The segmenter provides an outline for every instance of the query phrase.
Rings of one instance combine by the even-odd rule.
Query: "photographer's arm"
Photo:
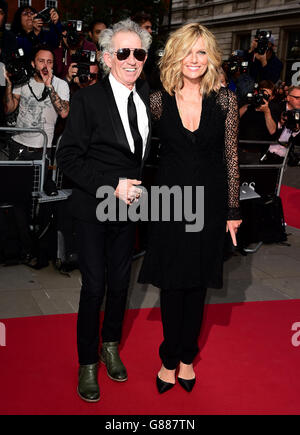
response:
[[[267,128],[270,134],[273,135],[276,133],[277,129],[276,124],[272,117],[270,109],[269,110],[265,112],[265,120]]]
[[[7,72],[5,72],[6,81],[7,83],[5,91],[4,99],[3,104],[4,102],[4,110],[5,114],[9,114],[14,112],[17,108],[19,104],[20,100],[20,95],[13,94],[12,90],[13,88],[12,84],[7,74]]]
[[[270,135],[274,135],[276,132],[277,131],[277,127],[276,123],[273,118],[271,112],[268,102],[269,101],[264,100],[265,104],[262,105],[257,108],[256,107],[256,111],[261,112],[265,113],[264,114],[266,126],[270,134]]]
[[[247,104],[243,105],[243,106],[239,108],[239,117],[241,118],[246,112],[248,110],[249,104]]]

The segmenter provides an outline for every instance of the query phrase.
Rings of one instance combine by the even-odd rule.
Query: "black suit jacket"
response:
[[[146,148],[142,162],[138,162],[130,149],[108,77],[101,82],[78,91],[73,98],[67,123],[57,153],[57,162],[63,173],[75,183],[70,201],[71,213],[77,218],[90,221],[96,221],[96,209],[99,201],[96,197],[97,188],[106,185],[116,188],[119,182],[119,178],[141,179],[142,168],[149,151],[151,136],[151,118],[149,106],[149,88],[147,82],[139,79],[136,83],[136,90],[146,106],[149,122],[149,133]]]

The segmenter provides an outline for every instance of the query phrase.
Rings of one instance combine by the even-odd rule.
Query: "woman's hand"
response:
[[[34,30],[36,33],[40,33],[43,27],[44,23],[42,19],[38,18],[35,17],[39,14],[34,14],[33,17],[33,26]]]
[[[234,246],[237,246],[236,235],[237,232],[242,222],[242,220],[228,220],[227,223],[226,228],[226,232],[230,231],[231,238]]]

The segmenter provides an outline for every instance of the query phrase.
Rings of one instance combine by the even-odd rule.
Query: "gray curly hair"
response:
[[[141,40],[142,48],[148,51],[151,44],[152,39],[150,34],[145,30],[141,28],[138,24],[129,19],[126,19],[115,24],[110,28],[103,30],[100,35],[99,40],[99,45],[101,48],[101,52],[100,63],[102,64],[103,70],[105,74],[109,74],[110,68],[106,64],[103,57],[104,53],[108,52],[112,55],[114,51],[114,48],[112,40],[114,35],[119,32],[133,32],[137,34]]]

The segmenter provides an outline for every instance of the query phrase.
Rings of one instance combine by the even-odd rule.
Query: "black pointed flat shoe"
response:
[[[196,381],[196,377],[190,380],[185,379],[178,377],[178,381],[181,386],[188,392],[191,392],[194,386]]]
[[[164,393],[174,387],[175,384],[167,382],[164,381],[160,379],[158,375],[157,374],[156,383],[158,391],[160,394]]]

